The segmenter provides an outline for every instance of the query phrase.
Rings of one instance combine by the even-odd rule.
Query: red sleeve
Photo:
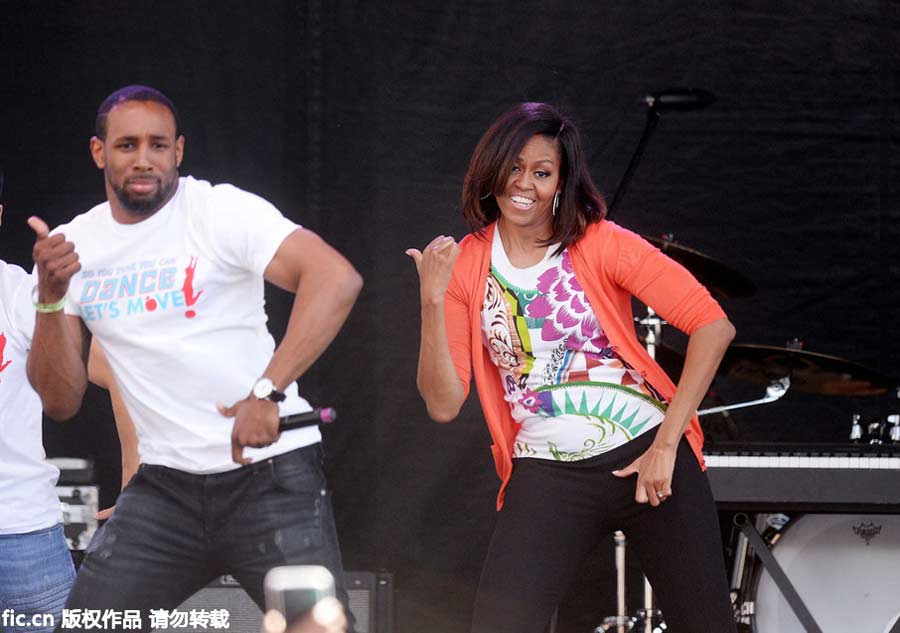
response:
[[[616,236],[619,247],[615,270],[615,281],[656,312],[669,323],[689,335],[697,329],[727,316],[705,287],[686,269],[635,233],[620,228]]]

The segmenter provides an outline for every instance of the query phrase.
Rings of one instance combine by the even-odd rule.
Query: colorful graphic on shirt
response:
[[[612,356],[607,337],[599,327],[597,320],[587,304],[583,290],[575,278],[568,252],[565,251],[558,266],[553,266],[540,275],[538,279],[537,289],[540,294],[528,306],[528,315],[535,319],[542,319],[541,334],[543,340],[550,341],[565,339],[566,350],[581,351],[607,358]]]
[[[531,349],[528,321],[521,309],[519,297],[508,291],[499,279],[489,275],[485,299],[485,310],[493,315],[490,326],[490,334],[487,338],[487,344],[498,366],[512,372],[517,376],[527,376],[533,368],[533,356],[529,356],[526,351]],[[523,293],[522,298],[526,303],[529,299],[528,293]]]
[[[549,393],[558,416],[582,416],[586,425],[596,430],[591,436],[585,438],[579,451],[564,451],[552,441],[548,441],[548,449],[555,459],[562,461],[572,461],[586,458],[604,452],[636,437],[650,424],[656,424],[666,408],[658,401],[630,388],[607,383],[589,382],[576,382],[541,388],[540,393]],[[573,402],[572,397],[578,390],[582,394],[579,402]],[[553,399],[554,392],[558,392],[561,398]]]
[[[0,372],[2,372],[11,364],[12,360],[5,360],[5,351],[7,340],[5,333],[0,332]]]
[[[188,265],[185,269],[185,279],[182,288],[182,292],[184,296],[187,306],[193,306],[197,301],[203,292],[202,290],[195,295],[193,292],[193,280],[197,264],[197,257],[191,257]],[[186,318],[195,318],[196,312],[192,309],[188,309],[185,314]]]
[[[482,314],[483,340],[492,361],[498,368],[504,383],[505,399],[509,402],[513,416],[522,425],[514,447],[515,456],[534,456],[566,461],[585,459],[616,447],[659,423],[666,409],[663,399],[639,373],[614,352],[574,273],[567,250],[561,256],[550,260],[547,268],[537,278],[536,289],[522,288],[510,283],[493,264],[488,276]]]
[[[195,293],[193,285],[199,258],[191,256],[186,267],[184,280],[180,290],[177,283],[178,272],[183,269],[177,265],[177,258],[172,257],[128,263],[117,267],[81,271],[84,282],[79,300],[82,317],[85,321],[126,318],[146,314],[188,308],[183,315],[187,318],[197,317],[195,307],[204,290]]]

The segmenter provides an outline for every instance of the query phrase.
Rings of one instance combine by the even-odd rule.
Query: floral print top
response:
[[[550,246],[542,262],[525,269],[514,268],[509,262],[497,226],[482,310],[482,338],[491,360],[497,367],[513,417],[521,425],[514,446],[513,457],[530,457],[564,461],[582,460],[608,451],[621,445],[662,422],[666,408],[664,400],[643,377],[614,352],[574,273],[567,249],[554,257],[557,246]]]

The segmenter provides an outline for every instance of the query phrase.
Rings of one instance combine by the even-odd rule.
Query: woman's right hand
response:
[[[440,235],[433,239],[423,251],[412,248],[408,249],[404,252],[413,259],[416,265],[420,281],[420,294],[423,305],[427,303],[433,304],[442,302],[450,280],[454,262],[459,254],[460,250],[453,237]]]
[[[457,416],[466,396],[464,388],[458,376],[449,348],[445,315],[445,295],[451,278],[454,262],[461,251],[453,238],[441,235],[432,240],[422,252],[412,248],[405,251],[415,262],[420,280],[421,311],[422,315],[419,360],[417,372],[417,386],[425,402],[430,418],[440,422],[449,422]],[[466,323],[464,316],[461,323],[454,323],[456,327],[465,327]]]

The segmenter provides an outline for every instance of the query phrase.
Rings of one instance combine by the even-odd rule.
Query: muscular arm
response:
[[[324,351],[336,336],[347,318],[363,285],[362,278],[345,258],[315,234],[305,229],[297,229],[284,240],[264,273],[265,279],[285,290],[296,293],[285,335],[263,374],[272,380],[278,390],[282,390],[306,371]]]
[[[28,379],[41,398],[43,409],[49,417],[59,420],[67,420],[79,411],[87,383],[86,365],[90,336],[80,318],[66,315],[61,311],[37,314],[32,345],[27,364]],[[74,245],[61,234],[49,236],[49,228],[41,218],[31,217],[28,221],[36,236],[33,257],[38,270],[37,302],[45,304],[52,304],[65,297],[71,277],[81,268]]]
[[[87,375],[86,366],[90,337],[80,318],[66,315],[62,311],[49,314],[37,314],[31,352],[28,357],[27,370],[29,380],[36,392],[40,395],[44,411],[51,418],[61,421],[73,418],[80,408],[87,385]]]
[[[362,278],[347,260],[315,234],[305,229],[297,229],[284,240],[264,272],[265,279],[285,290],[296,293],[285,336],[277,347],[263,375],[271,379],[277,389],[281,391],[305,372],[326,349],[343,325],[362,287]],[[237,463],[246,464],[251,461],[243,456],[243,448],[267,446],[276,440],[278,435],[277,407],[274,402],[248,397],[229,407],[219,407],[222,416],[235,418],[232,434],[232,459]]]

